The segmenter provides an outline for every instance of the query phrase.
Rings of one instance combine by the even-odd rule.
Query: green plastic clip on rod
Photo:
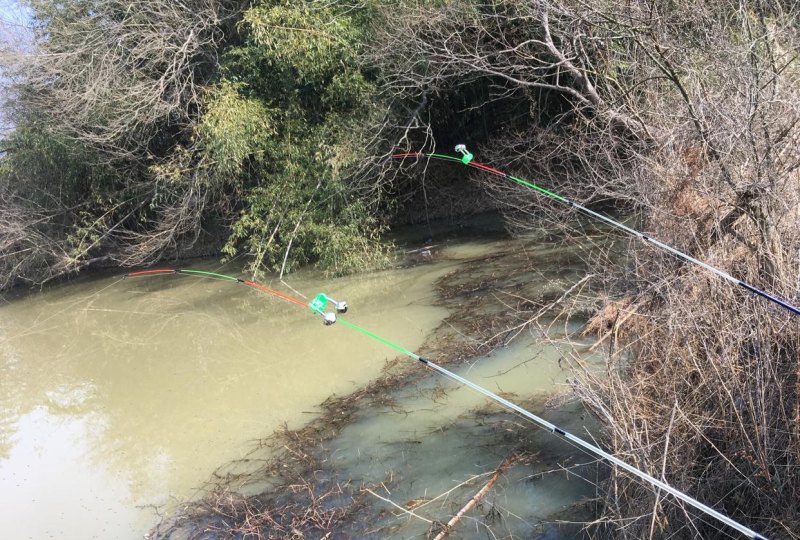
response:
[[[308,305],[312,312],[317,313],[322,316],[324,325],[329,326],[336,322],[336,315],[332,312],[325,312],[324,310],[327,305],[329,298],[323,293],[319,293]]]
[[[323,323],[327,326],[334,324],[336,321],[336,313],[324,311],[328,304],[330,302],[338,313],[346,313],[348,308],[347,301],[337,301],[329,297],[323,293],[319,293],[309,304],[309,308],[314,312],[320,314],[323,318]]]
[[[455,146],[455,151],[462,154],[461,160],[463,164],[468,165],[474,158],[473,154],[469,152],[464,144],[459,144]]]

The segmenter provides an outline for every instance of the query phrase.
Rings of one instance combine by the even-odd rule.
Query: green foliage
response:
[[[222,254],[246,257],[253,273],[284,268],[292,268],[313,262],[336,274],[386,263],[387,250],[378,237],[383,229],[372,202],[353,184],[352,171],[365,157],[366,126],[386,108],[379,105],[374,74],[362,67],[360,58],[373,21],[375,0],[355,6],[338,2],[257,0],[240,13],[229,0],[190,1],[177,8],[167,0],[131,4],[116,0],[30,0],[36,44],[44,52],[18,67],[14,109],[17,132],[2,143],[10,150],[0,162],[0,187],[52,216],[47,234],[53,239],[52,259],[70,270],[80,268],[83,262],[105,257],[123,264],[149,265],[166,254],[177,256],[199,239],[229,233]],[[199,234],[210,225],[217,228],[208,237]]]
[[[354,197],[342,175],[349,165],[347,157],[337,153],[325,145],[324,129],[292,139],[291,144],[275,142],[272,146],[272,159],[260,182],[249,190],[238,218],[232,226],[232,233],[223,251],[230,257],[242,252],[250,256],[252,273],[281,270],[286,250],[291,246],[291,252],[285,267],[291,270],[302,264],[315,262],[330,273],[339,274],[381,265],[387,263],[387,252],[379,237],[382,228],[376,218],[369,213],[362,201]]]
[[[243,20],[249,33],[251,46],[258,47],[262,61],[271,67],[289,68],[302,83],[322,84],[339,66],[350,66],[355,62],[358,44],[362,37],[362,30],[353,18],[338,13],[334,3],[285,1],[281,2],[261,2],[246,12]]]
[[[341,218],[342,223],[323,223],[311,231],[317,234],[313,236],[314,255],[319,259],[320,265],[333,275],[341,275],[361,271],[365,269],[386,266],[391,262],[389,247],[386,243],[381,241],[380,235],[383,230],[374,217],[365,217],[365,210],[361,204],[355,203],[349,206]]]
[[[95,165],[96,157],[91,151],[72,140],[52,133],[35,125],[17,127],[2,143],[2,148],[8,151],[1,162],[0,173],[18,195],[44,207],[49,207],[56,201],[66,205],[72,205],[86,200],[86,193],[92,192],[96,194],[109,189],[113,183],[114,172],[109,168],[101,165]]]
[[[29,261],[22,260],[15,263],[12,256],[2,262],[24,268],[21,277],[30,278],[37,272],[45,271],[39,265],[56,267],[61,271],[71,271],[79,268],[82,259],[101,243],[117,214],[128,211],[132,204],[119,180],[117,173],[109,166],[97,164],[96,155],[90,150],[69,139],[32,126],[23,126],[18,128],[1,142],[6,153],[0,163],[0,193],[5,196],[0,201],[0,223],[4,234],[9,235],[0,244],[0,249],[33,254]],[[10,283],[5,279],[0,281],[3,286]]]
[[[312,261],[337,274],[386,262],[386,254],[378,236],[382,228],[363,202],[354,196],[346,178],[350,166],[362,157],[361,149],[353,146],[353,136],[377,102],[375,86],[358,64],[358,55],[368,25],[369,11],[365,8],[346,11],[332,3],[262,1],[245,12],[240,29],[245,37],[243,45],[225,51],[223,66],[224,79],[212,93],[207,112],[239,109],[242,113],[226,113],[236,120],[216,123],[226,129],[199,131],[206,151],[224,144],[231,164],[226,171],[239,174],[249,164],[244,203],[223,252],[230,256],[245,252],[251,257],[253,272],[282,269],[285,252],[291,247],[287,268]],[[267,118],[261,133],[250,127],[255,118]],[[210,161],[220,161],[207,152]]]
[[[259,162],[263,161],[269,139],[276,134],[273,118],[273,113],[266,108],[261,100],[243,97],[238,91],[235,84],[225,81],[220,86],[209,91],[207,109],[197,129],[202,153],[208,161],[209,177],[217,179],[223,183],[228,179],[237,177],[243,173],[246,162],[252,160]]]
[[[246,198],[246,205],[232,228],[232,235],[223,250],[230,258],[242,250],[251,256],[251,270],[255,276],[265,271],[280,271],[287,250],[291,244],[290,257],[286,259],[286,270],[291,271],[304,264],[315,262],[327,272],[336,275],[376,267],[388,262],[388,253],[385,245],[381,243],[379,235],[382,230],[376,219],[370,216],[357,200],[345,206],[343,197],[344,187],[332,181],[310,181],[301,177],[295,177],[288,172],[283,176],[274,178],[270,183],[253,189]]]

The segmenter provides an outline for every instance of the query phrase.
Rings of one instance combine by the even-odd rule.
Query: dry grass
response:
[[[618,296],[598,312],[586,330],[599,336],[614,335],[608,348],[607,371],[600,377],[587,374],[577,391],[607,429],[607,444],[614,453],[770,538],[800,538],[800,335],[797,316],[711,274],[642,246],[634,251],[633,266],[641,287]],[[791,257],[800,247],[800,228],[796,219],[777,219],[770,234],[774,242],[747,244],[739,239],[761,238],[759,219],[738,219],[732,235],[713,240],[708,218],[719,224],[719,211],[685,184],[692,165],[680,161],[681,151],[671,156],[674,170],[659,169],[658,219],[649,224],[655,236],[675,245],[706,246],[702,258],[757,286],[790,299],[793,295]],[[732,531],[615,470],[606,487],[606,507],[599,536],[621,538],[728,538]],[[791,216],[798,197],[798,185],[782,181],[763,203],[765,216],[785,206]],[[708,185],[710,171],[698,171],[693,185]]]
[[[610,358],[606,376],[587,379],[581,396],[606,426],[609,444],[615,454],[701,500],[775,538],[800,538],[800,518],[796,510],[800,495],[800,421],[798,405],[798,358],[800,354],[800,331],[786,317],[777,317],[773,309],[719,284],[707,282],[694,294],[674,299],[669,310],[654,306],[623,326],[619,340],[626,345]],[[650,488],[619,473],[608,484],[607,516],[611,521],[630,516],[616,534],[624,538],[668,537],[725,537],[727,532],[717,532],[719,525],[656,495]],[[701,299],[714,297],[713,304]]]

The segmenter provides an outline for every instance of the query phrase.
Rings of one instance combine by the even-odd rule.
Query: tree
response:
[[[68,2],[33,0],[27,4],[32,13],[32,39],[23,47],[5,47],[2,57],[2,71],[11,82],[5,107],[17,129],[4,140],[4,174],[3,223],[12,224],[35,207],[35,228],[22,228],[38,238],[44,235],[49,241],[30,251],[9,246],[2,261],[15,269],[9,280],[25,279],[37,282],[102,261],[136,264],[151,261],[170,247],[191,244],[179,236],[195,229],[209,195],[188,189],[165,190],[154,184],[151,172],[176,143],[190,139],[199,117],[199,90],[215,76],[217,50],[224,40],[236,38],[231,23],[243,3],[221,0],[186,2],[87,0]]]
[[[351,171],[365,155],[362,142],[366,137],[364,126],[379,103],[371,76],[359,65],[359,55],[370,23],[371,9],[367,6],[350,6],[333,3],[263,1],[255,4],[243,14],[244,43],[226,51],[223,62],[224,79],[222,84],[236,101],[258,104],[268,117],[272,136],[262,138],[263,144],[248,163],[252,189],[247,191],[244,206],[234,224],[225,251],[230,257],[243,250],[251,256],[250,268],[254,271],[266,269],[285,271],[290,248],[294,265],[317,260],[334,273],[353,271],[382,260],[386,253],[379,243],[380,227],[366,197],[359,197]],[[207,149],[217,140],[238,139],[217,132],[203,142]]]
[[[108,159],[146,161],[149,152],[160,153],[159,142],[178,133],[189,134],[196,119],[201,89],[216,74],[218,49],[231,37],[231,25],[245,2],[235,0],[192,0],[187,2],[96,0],[57,2],[49,0],[31,0],[29,4],[33,12],[33,51],[22,51],[9,68],[18,83],[14,109],[20,124],[34,115],[58,132],[98,151]]]
[[[34,36],[32,54],[23,49],[4,51],[2,66],[13,81],[8,107],[19,130],[4,141],[5,204],[0,206],[1,222],[17,223],[25,209],[37,208],[35,223],[47,228],[48,246],[36,259],[17,239],[6,247],[8,267],[36,283],[99,262],[129,266],[149,265],[163,257],[192,253],[197,245],[210,255],[223,247],[230,257],[243,250],[251,259],[253,272],[317,261],[338,273],[381,260],[385,252],[378,244],[379,221],[357,194],[349,168],[357,162],[364,131],[360,121],[374,112],[374,86],[356,61],[369,19],[369,7],[307,2],[200,0],[190,2],[93,0],[67,2],[32,0]]]
[[[459,135],[476,155],[517,175],[538,180],[571,198],[605,211],[629,213],[653,236],[792,300],[799,296],[795,259],[800,251],[800,193],[798,149],[800,111],[797,6],[783,2],[609,2],[496,0],[488,2],[411,2],[408,12],[390,12],[370,56],[397,102],[412,102],[426,95],[431,108],[454,102],[460,109],[451,115],[436,115],[409,138],[411,147],[431,142],[429,136],[459,129]],[[728,515],[753,523],[768,535],[796,537],[798,501],[798,482],[783,472],[800,466],[800,388],[797,383],[800,334],[790,317],[730,286],[684,266],[680,260],[633,245],[629,265],[606,253],[587,253],[606,270],[597,286],[607,298],[590,327],[616,338],[610,351],[607,377],[587,376],[580,395],[607,428],[609,446],[617,453],[703,499],[717,502]],[[684,536],[710,538],[725,535],[614,470],[604,495],[607,521],[626,525],[607,529],[613,536],[628,538]],[[570,226],[570,209],[546,204],[525,189],[482,174],[480,180],[502,205],[512,228]],[[462,119],[477,112],[496,120],[476,126]],[[454,142],[440,135],[433,142]]]

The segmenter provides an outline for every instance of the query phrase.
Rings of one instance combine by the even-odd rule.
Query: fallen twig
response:
[[[401,506],[394,502],[389,499],[379,495],[368,488],[364,488],[364,492],[365,491],[378,498],[384,501],[389,503],[395,507],[403,512],[428,523],[432,525],[433,521],[423,517]]]
[[[514,454],[504,460],[496,470],[490,479],[459,511],[447,524],[443,530],[433,540],[441,540],[450,533],[455,524],[485,496],[504,472],[518,459],[518,455]]]

